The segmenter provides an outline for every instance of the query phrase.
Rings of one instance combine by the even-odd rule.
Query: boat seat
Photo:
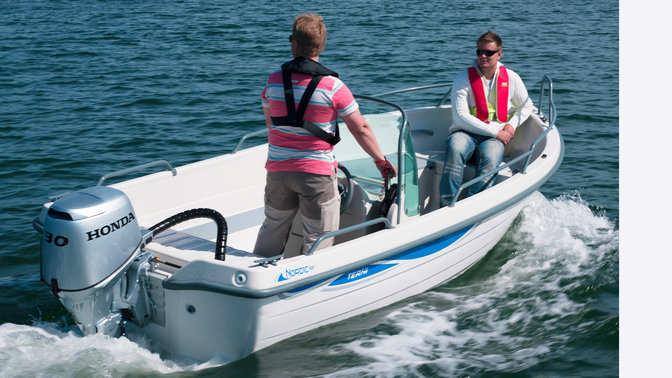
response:
[[[353,179],[353,191],[351,205],[340,215],[339,229],[358,224],[377,217],[378,207],[378,203],[376,198],[365,190]],[[293,221],[292,227],[283,254],[285,258],[297,256],[301,254],[303,242],[301,213],[299,211]],[[350,240],[366,235],[371,230],[367,228],[353,231],[347,234],[339,235],[335,238],[335,244],[341,243]]]
[[[210,219],[201,218],[189,221],[167,230],[155,237],[149,245],[150,250],[156,244],[175,249],[176,253],[171,255],[168,261],[180,265],[197,257],[205,252],[214,254],[217,225]],[[265,217],[263,207],[257,207],[235,214],[225,216],[227,227],[227,255],[251,256],[258,230]],[[157,253],[165,254],[165,252],[156,250]]]
[[[445,157],[445,150],[439,151],[428,151],[424,153],[416,152],[416,160],[418,168],[418,176],[419,198],[420,210],[421,214],[427,213],[439,208],[439,186],[441,179]]]
[[[195,260],[205,257],[209,259],[214,257],[215,248],[216,244],[214,240],[186,232],[173,229],[169,229],[155,236],[145,249],[152,252],[159,259],[158,262],[162,264],[162,269],[172,273],[189,262]],[[226,257],[251,257],[255,255],[227,244],[226,251]]]
[[[359,185],[356,180],[353,180],[353,195],[351,204],[341,215],[340,220],[339,229],[355,225],[378,217],[379,199],[379,195],[369,192]],[[337,236],[335,239],[336,244],[351,240],[367,234],[371,229],[360,229],[349,233]]]
[[[440,204],[439,189],[442,176],[445,159],[445,151],[429,151],[425,153],[416,152],[416,159],[418,167],[418,182],[419,188],[420,210],[422,214],[438,209]],[[474,157],[467,162],[465,166],[462,183],[467,182],[475,177],[476,168],[474,162]],[[511,177],[513,173],[510,168],[506,168],[498,173],[495,179],[495,184],[503,181]],[[465,198],[468,190],[464,190],[459,199]]]

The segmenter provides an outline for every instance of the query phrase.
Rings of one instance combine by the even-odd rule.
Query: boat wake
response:
[[[317,375],[326,373],[336,376],[358,376],[455,375],[521,371],[569,350],[573,344],[587,338],[604,337],[599,333],[611,329],[618,335],[618,309],[606,303],[618,303],[618,229],[605,215],[596,214],[578,195],[569,195],[550,200],[536,192],[504,238],[480,263],[458,279],[393,307],[373,328],[344,339],[327,336],[324,328],[310,332],[308,338],[330,338],[329,346],[323,344],[308,352],[341,360],[338,372],[330,373],[334,366],[317,367]],[[84,337],[73,326],[65,329],[53,323],[37,322],[32,326],[7,323],[0,325],[0,376],[118,376],[163,374],[196,371],[220,365],[217,360],[199,364],[164,359],[141,341],[136,343],[126,338],[111,338],[100,334]],[[275,352],[263,350],[254,355],[262,357],[279,352],[272,347]],[[282,345],[291,356],[292,338]],[[326,328],[342,329],[343,325],[337,324]],[[612,289],[613,300],[607,298]]]
[[[74,325],[66,330],[53,323],[37,323],[31,326],[6,323],[0,325],[0,377],[35,376],[72,376],[109,377],[135,375],[165,374],[176,372],[200,370],[216,365],[216,363],[192,364],[185,364],[163,359],[157,354],[144,347],[125,338],[113,338],[100,334],[82,337]]]
[[[618,334],[618,272],[618,231],[613,223],[603,215],[596,215],[579,196],[564,196],[550,201],[536,193],[504,238],[483,261],[461,278],[415,298],[406,305],[388,314],[383,327],[378,326],[353,341],[334,348],[333,353],[354,354],[368,363],[332,374],[332,376],[452,376],[465,374],[506,373],[521,371],[568,352],[574,344],[586,339],[606,336],[595,331]]]

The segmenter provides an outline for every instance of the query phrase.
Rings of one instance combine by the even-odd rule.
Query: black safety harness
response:
[[[340,140],[338,121],[336,121],[335,135],[330,134],[314,124],[303,119],[309,102],[321,79],[326,76],[333,76],[338,77],[337,73],[328,69],[317,62],[304,57],[299,57],[291,61],[285,63],[281,66],[282,70],[285,99],[287,110],[287,117],[271,117],[273,124],[279,126],[293,126],[305,129],[316,137],[332,145],[337,144]],[[313,76],[304,93],[296,110],[291,77],[292,72],[308,74]]]

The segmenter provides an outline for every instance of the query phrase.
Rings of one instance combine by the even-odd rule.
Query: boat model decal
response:
[[[327,286],[337,286],[356,281],[360,280],[364,278],[372,276],[395,266],[399,264],[371,264],[343,274]]]
[[[314,270],[315,266],[314,265],[306,266],[308,265],[294,268],[288,268],[278,276],[277,282],[282,282],[293,278],[297,276],[303,276],[308,274]]]
[[[393,256],[385,260],[411,260],[421,258],[433,254],[442,250],[457,241],[469,231],[474,226],[472,225],[445,236],[441,237],[432,241],[405,251]]]

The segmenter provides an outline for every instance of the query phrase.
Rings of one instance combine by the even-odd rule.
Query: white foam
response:
[[[83,337],[73,330],[63,330],[51,323],[39,323],[32,326],[5,323],[0,325],[0,377],[31,376],[38,377],[93,376],[106,377],[121,376],[132,374],[169,373],[198,370],[209,367],[209,364],[191,364],[181,365],[173,361],[166,360],[124,337],[112,338],[100,334]]]
[[[586,304],[573,301],[566,292],[595,277],[604,267],[605,260],[613,257],[618,248],[618,232],[606,216],[594,214],[585,202],[577,195],[564,196],[550,201],[537,193],[522,213],[521,222],[508,233],[499,249],[515,249],[498,271],[475,285],[460,287],[448,286],[423,295],[417,301],[389,314],[385,321],[401,331],[395,334],[375,334],[371,332],[350,343],[339,346],[374,361],[369,364],[338,372],[331,376],[370,374],[378,376],[420,375],[418,367],[428,365],[440,374],[453,375],[472,369],[479,371],[516,371],[535,364],[546,354],[558,352],[567,346],[572,330],[593,325],[589,323],[570,325],[565,319],[585,312]]]

